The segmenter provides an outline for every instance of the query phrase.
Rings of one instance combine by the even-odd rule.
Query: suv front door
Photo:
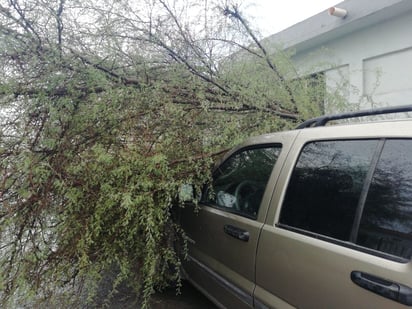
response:
[[[258,240],[267,210],[272,191],[267,189],[267,182],[274,183],[279,172],[279,168],[272,173],[273,167],[280,156],[284,156],[281,143],[274,144],[263,144],[243,147],[233,153],[214,171],[212,184],[206,187],[203,193],[198,214],[190,208],[184,208],[182,214],[182,225],[189,239],[189,257],[183,268],[191,282],[219,306],[229,308],[253,308],[253,293],[255,285],[255,259]]]

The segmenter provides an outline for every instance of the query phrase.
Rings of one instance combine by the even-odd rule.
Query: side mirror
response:
[[[195,201],[199,201],[198,202],[201,200],[201,193],[194,189],[196,188],[191,184],[184,184],[180,186],[179,191],[179,201],[185,203],[194,203]]]
[[[193,185],[189,184],[182,184],[179,190],[179,200],[182,202],[192,202],[194,199],[195,198],[194,193],[194,189]]]

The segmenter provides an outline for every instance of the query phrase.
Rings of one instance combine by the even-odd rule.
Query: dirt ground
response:
[[[211,309],[218,308],[212,303],[188,282],[184,282],[181,295],[177,295],[174,289],[168,290],[161,294],[157,294],[153,300],[151,308],[154,309],[164,309],[168,308],[185,309],[195,309],[193,308],[205,309],[209,308]]]
[[[212,303],[190,284],[187,282],[183,282],[183,286],[180,295],[176,295],[176,290],[173,288],[168,289],[160,293],[155,294],[151,302],[150,308],[153,309],[214,309],[218,308]],[[120,293],[112,302],[109,307],[111,309],[138,309],[138,307],[135,303],[135,298],[129,294]]]

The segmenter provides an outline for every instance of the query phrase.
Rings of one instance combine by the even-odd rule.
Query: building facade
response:
[[[263,41],[270,51],[275,52],[275,46],[294,51],[292,60],[301,76],[322,76],[326,91],[331,96],[326,96],[325,103],[325,112],[335,110],[334,103],[326,98],[339,96],[352,105],[354,109],[411,104],[412,90],[412,0],[346,0],[334,6],[346,10],[347,14],[344,18],[329,15],[327,10],[267,38]]]

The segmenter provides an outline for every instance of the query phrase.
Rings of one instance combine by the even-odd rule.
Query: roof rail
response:
[[[405,105],[401,106],[388,107],[373,109],[357,111],[353,112],[343,113],[332,115],[327,115],[318,117],[307,120],[300,124],[296,129],[301,129],[313,127],[325,126],[329,121],[347,119],[360,117],[367,116],[372,116],[377,115],[398,113],[407,112],[412,112],[412,105]]]

